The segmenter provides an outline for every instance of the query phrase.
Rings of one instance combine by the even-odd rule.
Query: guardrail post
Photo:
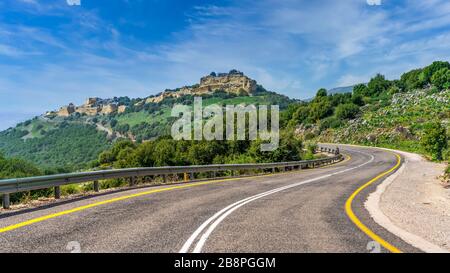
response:
[[[167,180],[167,174],[164,174],[163,177],[163,182],[166,183],[167,183],[168,178]]]
[[[93,187],[95,192],[99,192],[99,182],[98,181],[94,181],[93,183]]]
[[[191,172],[189,176],[190,176],[190,180],[195,180],[195,176],[193,172]]]
[[[134,176],[132,177],[130,177],[129,182],[129,186],[132,187],[135,185],[136,179]]]
[[[60,199],[61,197],[61,190],[60,186],[56,186],[54,189],[54,195],[55,199]]]
[[[3,194],[2,202],[4,210],[5,209],[9,209],[10,207],[10,195],[8,194]]]
[[[213,171],[212,174],[212,178],[215,179],[217,174],[216,175],[216,171]]]

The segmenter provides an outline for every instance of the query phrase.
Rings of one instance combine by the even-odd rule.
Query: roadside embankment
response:
[[[408,243],[426,252],[450,252],[450,189],[443,187],[441,180],[439,178],[445,171],[446,165],[426,161],[420,155],[399,151],[395,151],[403,156],[405,161],[402,167],[393,175],[388,178],[378,186],[376,192],[372,193],[365,204],[374,220],[379,224]]]

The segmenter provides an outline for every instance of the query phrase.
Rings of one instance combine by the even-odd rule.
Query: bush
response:
[[[61,194],[64,195],[68,195],[77,194],[81,192],[81,189],[79,185],[74,184],[72,185],[66,185],[61,187]]]
[[[108,180],[100,181],[100,188],[103,189],[108,189],[122,187],[126,185],[127,185],[127,181],[124,179],[118,178],[120,179],[112,179]]]
[[[321,131],[325,130],[329,128],[335,129],[341,127],[343,123],[343,121],[335,117],[330,117],[323,119],[320,124],[320,129]]]
[[[448,148],[448,138],[446,128],[442,126],[440,122],[434,122],[436,123],[431,123],[426,126],[425,130],[424,135],[421,140],[421,143],[424,148],[428,152],[432,155],[433,160],[443,160],[443,154],[444,150]]]
[[[442,68],[434,74],[433,75],[431,79],[431,82],[434,86],[440,90],[449,88],[450,86],[450,69],[446,68]]]
[[[348,103],[346,104],[342,104],[337,107],[336,108],[336,116],[337,118],[342,120],[349,119],[354,119],[357,115],[359,112],[359,107],[356,105],[352,103]]]
[[[353,104],[360,106],[364,106],[365,104],[364,100],[362,95],[358,94],[354,94],[353,96],[352,94],[352,100],[351,98]]]
[[[317,143],[308,143],[307,147],[307,151],[312,154],[315,154],[317,150],[318,146]]]
[[[369,81],[367,88],[367,96],[370,96],[375,97],[387,90],[390,86],[390,82],[384,78],[386,77],[380,74],[377,74],[376,76]]]

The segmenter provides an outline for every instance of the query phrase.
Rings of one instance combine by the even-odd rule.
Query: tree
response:
[[[353,94],[351,99],[352,103],[353,103],[359,106],[364,106],[365,104],[364,99],[363,101],[363,96],[359,94]]]
[[[276,150],[271,152],[265,151],[261,151],[261,145],[265,141],[259,140],[253,141],[250,146],[248,150],[248,155],[253,158],[258,162],[264,163],[265,162],[275,162],[296,161],[301,160],[302,156],[302,152],[303,144],[301,140],[295,136],[292,131],[282,131],[280,134],[280,139],[279,148]]]
[[[425,150],[431,154],[434,160],[443,160],[443,151],[448,148],[448,137],[446,129],[440,122],[435,122],[427,125],[423,136],[421,140],[421,143]]]
[[[435,62],[434,62],[430,65],[424,68],[422,72],[419,77],[420,80],[423,84],[424,85],[431,83],[432,78],[434,74],[440,70],[445,68],[450,69],[450,63],[447,62],[437,61]]]
[[[139,145],[135,152],[136,154],[137,160],[140,166],[145,167],[150,167],[154,166],[155,162],[154,159],[155,147],[154,143],[149,141],[150,142],[145,142]]]
[[[420,88],[424,85],[423,84],[420,79],[420,75],[422,74],[422,69],[415,69],[403,74],[400,80],[406,89],[406,91],[410,91],[415,89]]]
[[[99,156],[98,162],[102,165],[108,164],[108,165],[114,162],[115,161],[115,157],[111,151],[107,150],[107,151],[102,152]]]
[[[114,163],[114,167],[119,168],[125,168],[138,167],[139,165],[135,151],[135,149],[131,147],[125,147],[124,149],[120,150],[120,151],[116,157],[116,162]]]
[[[155,149],[153,159],[154,157],[155,166],[168,166],[173,165],[176,153],[175,147],[176,149],[175,141],[167,139],[163,139],[158,141],[155,144]]]
[[[326,97],[328,94],[327,90],[323,88],[319,89],[316,95],[316,97]]]
[[[326,98],[328,97],[324,97],[324,98],[318,101],[312,102],[310,106],[310,111],[309,116],[312,121],[317,121],[328,116],[332,115],[333,111],[333,109],[331,104]]]
[[[359,107],[356,105],[352,103],[348,103],[346,104],[342,104],[337,107],[336,108],[335,113],[337,118],[342,120],[347,119],[354,119],[359,112]]]
[[[131,140],[127,139],[123,139],[116,142],[112,148],[111,151],[115,159],[118,155],[124,149],[129,147],[133,149],[137,147],[136,146]]]
[[[435,73],[433,75],[431,79],[431,83],[440,90],[449,88],[450,86],[450,69],[446,68],[443,68],[441,69]]]
[[[360,96],[365,97],[363,96],[368,96],[368,89],[366,85],[364,84],[358,84],[353,87],[353,96]]]
[[[118,121],[115,119],[111,119],[110,124],[111,128],[113,128],[117,125]]]
[[[367,87],[368,89],[368,93],[367,95],[371,97],[375,97],[379,95],[388,89],[390,85],[390,82],[384,78],[386,77],[380,74],[377,74],[375,77],[370,80]]]
[[[294,113],[292,118],[295,122],[295,125],[303,123],[309,116],[310,110],[308,106],[302,106],[304,105],[298,107],[298,108]]]

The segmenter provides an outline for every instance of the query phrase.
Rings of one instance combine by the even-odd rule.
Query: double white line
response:
[[[232,204],[221,210],[205,221],[188,239],[178,253],[188,253],[197,238],[200,237],[192,252],[193,253],[201,253],[202,250],[206,241],[210,235],[221,222],[228,216],[236,210],[241,207],[249,203],[269,195],[295,187],[310,183],[339,174],[347,172],[364,166],[370,163],[374,160],[374,156],[363,152],[353,151],[359,153],[364,154],[370,157],[370,160],[358,166],[343,170],[333,173],[304,181],[289,185],[278,188],[255,195],[241,200]],[[201,234],[206,228],[206,230],[201,236]]]

